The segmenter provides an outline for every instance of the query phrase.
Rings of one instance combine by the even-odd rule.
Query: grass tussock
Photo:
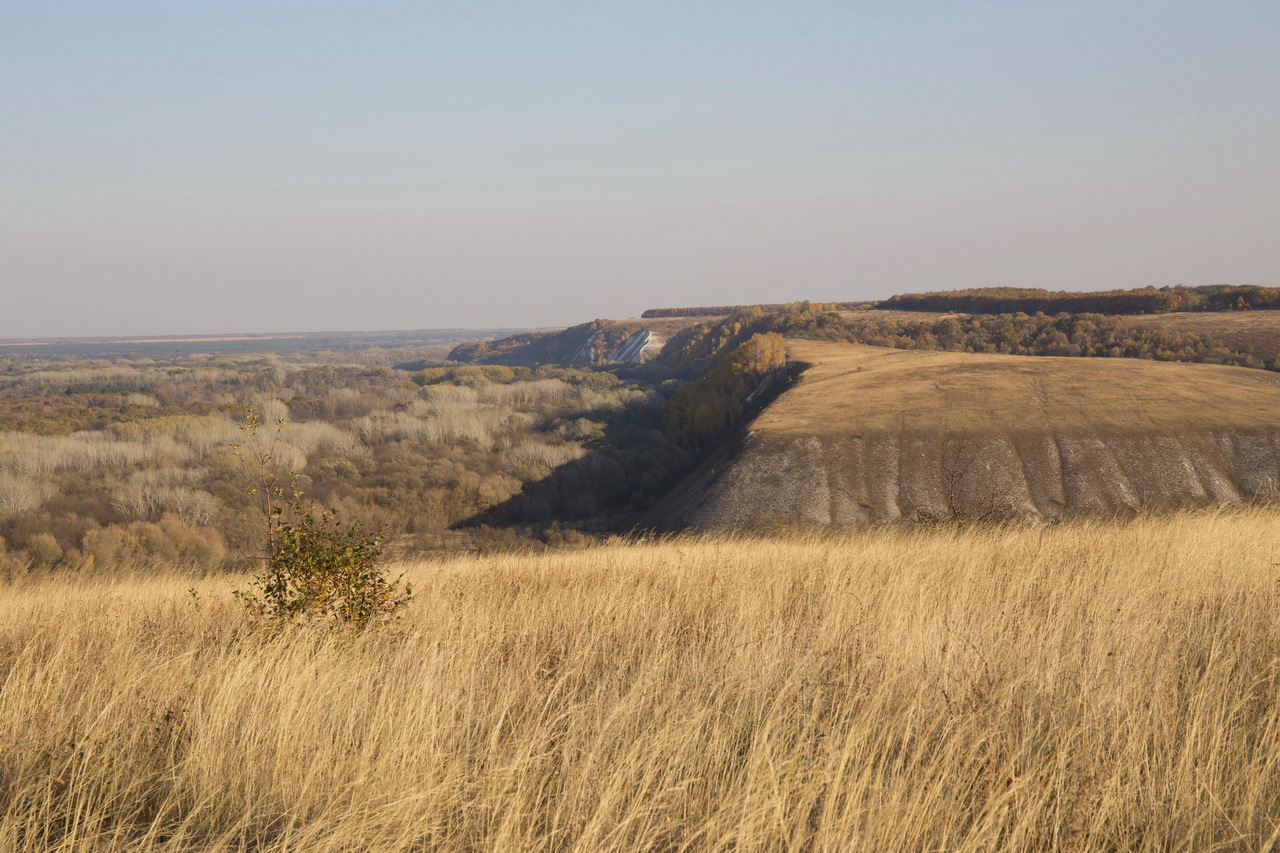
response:
[[[0,850],[158,850],[1159,850],[1268,850],[1280,833],[1280,512],[1252,509],[1009,529],[878,530],[833,538],[672,540],[535,556],[507,555],[410,566],[416,603],[394,630],[357,637],[311,633],[282,637],[249,631],[224,579],[170,578],[87,585],[55,579],[0,591]]]

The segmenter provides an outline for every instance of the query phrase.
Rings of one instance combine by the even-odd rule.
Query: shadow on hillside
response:
[[[525,534],[546,538],[547,531],[567,528],[594,534],[631,532],[636,529],[649,506],[693,468],[692,459],[679,466],[669,466],[665,476],[651,471],[648,478],[636,467],[644,465],[639,460],[611,448],[592,450],[584,456],[554,468],[544,478],[525,484],[521,491],[504,501],[457,523],[453,529],[461,530],[483,526],[514,529]],[[659,494],[651,494],[644,486],[651,481]]]
[[[659,403],[607,413],[592,413],[605,421],[604,438],[584,456],[554,468],[544,478],[526,484],[517,495],[453,525],[458,530],[485,526],[511,528],[544,538],[549,529],[569,528],[592,534],[679,530],[688,525],[680,517],[681,495],[704,486],[709,477],[717,477],[730,468],[749,433],[749,425],[760,412],[788,388],[809,365],[793,361],[750,395],[730,427],[721,435],[693,446],[683,443],[663,430]]]
[[[574,417],[547,424],[545,430],[574,430],[585,436],[586,454],[550,469],[543,477],[526,483],[517,494],[454,525],[456,530],[486,526],[511,529],[541,537],[550,528],[568,528],[591,533],[625,532],[633,528],[641,512],[665,493],[698,463],[696,450],[670,438],[664,428],[661,409],[666,397],[655,393],[616,410],[600,409],[576,413]]]

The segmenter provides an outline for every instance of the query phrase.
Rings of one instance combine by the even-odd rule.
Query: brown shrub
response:
[[[62,557],[63,551],[54,536],[48,532],[44,532],[32,537],[27,544],[27,550],[34,567],[43,568],[53,565]]]
[[[189,526],[174,514],[166,514],[157,522],[134,522],[126,526],[115,525],[90,531],[82,539],[82,551],[93,559],[93,566],[99,570],[162,565],[176,568],[214,570],[222,568],[227,558],[227,549],[221,533],[214,528]]]

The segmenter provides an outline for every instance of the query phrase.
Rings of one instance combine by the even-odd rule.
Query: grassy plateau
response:
[[[821,536],[687,538],[606,544],[573,551],[462,557],[405,565],[418,597],[394,626],[357,636],[305,629],[281,636],[253,629],[229,593],[243,578],[170,574],[31,578],[0,588],[0,851],[688,850],[1271,850],[1280,833],[1280,510],[1237,508],[1052,525],[889,527]]]
[[[940,431],[1073,433],[1170,432],[1221,429],[1270,429],[1280,411],[1280,376],[1265,371],[1236,367],[1113,358],[1037,357],[934,351],[908,351],[877,347],[795,340],[787,343],[791,357],[812,365],[798,384],[752,424],[752,428],[782,434],[812,435],[912,431],[936,436]]]

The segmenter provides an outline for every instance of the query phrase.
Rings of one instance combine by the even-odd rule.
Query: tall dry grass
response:
[[[396,630],[362,637],[254,634],[229,599],[230,579],[121,579],[97,586],[58,579],[0,591],[0,850],[161,850],[1268,850],[1280,835],[1280,511],[1251,509],[1039,528],[869,531],[834,538],[678,539],[539,556],[507,555],[411,566],[418,599]]]

